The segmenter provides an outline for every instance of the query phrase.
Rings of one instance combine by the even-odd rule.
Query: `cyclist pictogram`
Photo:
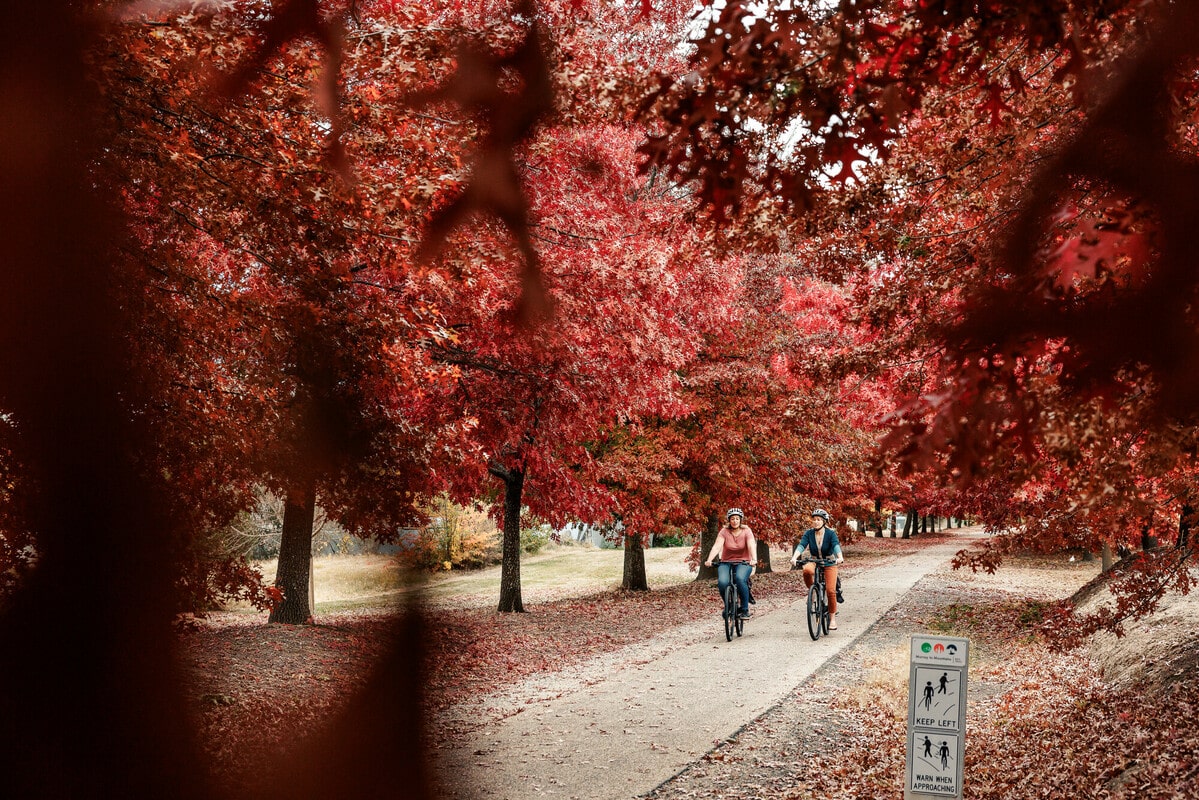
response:
[[[948,669],[917,667],[915,686],[918,692],[915,713],[915,724],[921,727],[956,730],[958,725],[960,698],[960,671]]]

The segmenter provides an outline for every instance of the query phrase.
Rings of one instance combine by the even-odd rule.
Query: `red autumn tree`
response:
[[[460,278],[454,282],[432,275],[425,291],[439,301],[452,336],[431,346],[433,357],[459,370],[458,379],[444,400],[464,420],[475,447],[455,470],[442,472],[452,489],[463,498],[481,495],[490,479],[503,484],[504,561],[499,611],[523,611],[519,580],[519,517],[522,506],[558,525],[572,519],[596,522],[608,515],[612,496],[589,475],[587,443],[619,421],[670,413],[678,401],[675,373],[712,324],[729,281],[691,240],[692,233],[669,189],[638,178],[632,155],[638,133],[614,125],[550,129],[528,145],[526,163],[531,211],[529,229],[552,317],[522,332],[518,307],[520,271],[515,251],[503,259],[504,240],[482,226],[454,239],[447,252]]]
[[[106,790],[127,797],[151,796],[169,782],[181,796],[210,796],[178,706],[180,684],[170,666],[168,579],[176,570],[172,518],[196,501],[199,519],[237,502],[238,487],[270,468],[279,487],[297,492],[314,473],[336,492],[348,455],[385,485],[404,476],[371,448],[407,431],[420,405],[393,405],[397,385],[419,399],[429,383],[418,342],[444,335],[437,313],[405,295],[417,225],[429,198],[466,176],[459,153],[427,144],[474,141],[473,119],[453,141],[432,113],[374,117],[392,76],[409,73],[413,82],[388,97],[424,88],[426,69],[452,70],[457,32],[474,31],[503,47],[512,41],[504,31],[465,24],[459,9],[293,1],[281,4],[237,3],[215,18],[189,6],[175,19],[157,5],[137,4],[126,28],[108,29],[77,17],[82,6],[53,2],[6,13],[0,52],[12,81],[0,99],[15,125],[0,143],[6,200],[5,239],[9,244],[6,299],[27,313],[5,315],[6,387],[2,406],[22,431],[12,464],[34,474],[21,488],[40,556],[36,573],[3,616],[7,647],[0,672],[29,691],[5,701],[5,719],[29,721],[3,730],[9,787],[16,797]],[[363,797],[396,784],[391,771],[350,769],[350,752],[397,768],[414,797],[425,793],[408,689],[420,681],[405,651],[386,661],[369,699],[353,703],[319,759],[299,759],[284,771],[279,796],[327,796],[333,789],[325,776],[336,773],[340,791]],[[67,675],[79,661],[60,657],[45,631],[58,638],[82,594],[99,625],[74,639],[77,653],[96,673]],[[194,68],[202,62],[225,74],[225,102],[210,103]],[[363,153],[388,148],[394,130],[403,134],[395,164],[363,167]],[[427,453],[401,438],[394,450],[404,470]],[[126,371],[131,343],[134,356],[154,362],[144,377]],[[503,196],[504,181],[485,173],[475,189]],[[321,94],[308,92],[321,67],[328,67]],[[126,242],[112,234],[128,216],[132,233]],[[350,190],[369,170],[372,179],[360,195]],[[195,534],[185,512],[179,538]],[[62,708],[85,717],[70,724]]]
[[[814,280],[795,285],[786,277],[787,261],[776,258],[748,258],[736,297],[696,356],[681,372],[685,413],[673,418],[651,420],[616,432],[613,446],[601,448],[601,470],[619,498],[622,515],[638,519],[637,537],[665,524],[703,532],[694,555],[710,550],[728,506],[742,507],[761,542],[759,549],[764,569],[769,569],[769,543],[792,541],[812,504],[830,505],[835,513],[855,507],[863,490],[870,442],[853,428],[853,420],[872,404],[853,382],[834,377],[833,367],[848,347],[844,294]],[[709,579],[713,570],[701,567],[698,579]]]
[[[382,66],[405,42],[382,42],[395,19],[363,9],[352,19],[334,13],[321,25],[345,25],[355,48],[342,64],[346,76],[334,125],[308,88],[328,65],[329,47],[286,48],[266,54],[273,68],[250,86],[237,71],[248,50],[271,48],[272,21],[259,39],[252,37],[253,8],[244,12],[206,22],[184,17],[129,21],[115,28],[92,58],[106,79],[113,145],[101,167],[124,185],[134,236],[119,287],[130,310],[128,336],[135,359],[158,364],[152,402],[137,410],[156,428],[157,453],[148,474],[168,478],[167,491],[194,532],[219,525],[248,500],[253,483],[265,483],[287,500],[277,583],[284,597],[271,619],[298,623],[307,618],[311,519],[316,498],[353,531],[386,538],[417,517],[418,494],[426,488],[439,421],[428,399],[441,371],[428,363],[423,344],[444,332],[427,302],[409,290],[412,260],[430,194],[462,177],[461,152],[427,147],[442,123],[392,102],[386,115],[375,102],[387,92],[394,98],[423,88],[431,75],[423,64],[398,85]],[[221,100],[212,95],[214,73],[197,70],[194,58],[203,53],[245,93]],[[423,51],[450,59],[454,44],[447,38]],[[417,39],[416,30],[401,30],[396,36]]]
[[[520,610],[518,533],[521,504],[527,504],[552,520],[606,515],[610,495],[586,475],[586,441],[617,420],[668,409],[672,402],[673,372],[706,324],[702,297],[718,308],[723,293],[698,236],[685,228],[686,207],[673,186],[653,178],[636,180],[631,153],[643,134],[627,125],[628,106],[640,91],[646,66],[668,62],[689,7],[677,2],[655,14],[578,1],[566,7],[526,5],[510,27],[512,38],[461,50],[456,71],[419,97],[429,110],[452,103],[489,124],[464,188],[447,194],[431,219],[429,252],[441,251],[459,282],[433,281],[426,289],[440,297],[451,334],[431,348],[436,358],[463,371],[449,405],[466,416],[466,428],[479,444],[474,459],[442,473],[459,496],[479,493],[488,475],[503,482],[504,570],[500,610]],[[498,225],[485,235],[481,227],[453,234],[478,211]],[[503,69],[522,77],[515,87],[501,79]],[[526,495],[526,479],[537,477]]]
[[[956,482],[980,481],[1024,463],[1029,484],[1009,474],[1011,494],[1067,478],[1069,503],[1100,503],[1102,487],[1123,487],[1117,506],[1143,503],[1162,466],[1182,464],[1194,418],[1194,279],[1185,231],[1199,211],[1184,190],[1194,163],[1192,80],[1196,13],[1165,3],[1037,3],[1020,5],[878,2],[759,9],[733,2],[710,12],[687,79],[667,82],[657,97],[668,123],[648,153],[680,181],[692,180],[714,208],[755,225],[767,213],[802,221],[803,233],[827,233],[841,220],[860,265],[841,274],[876,285],[868,314],[876,325],[896,324],[893,352],[934,359],[937,369],[888,442],[904,465],[935,469]],[[1110,482],[1111,468],[1091,447],[1096,413],[1117,414],[1146,473],[1129,482]],[[1047,452],[1074,448],[1091,458],[1047,467]],[[1031,491],[1050,506],[1062,493]],[[1115,542],[1123,534],[1111,526],[1099,534]]]

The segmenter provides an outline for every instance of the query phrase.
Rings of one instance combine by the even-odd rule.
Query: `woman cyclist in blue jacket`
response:
[[[813,527],[805,531],[800,541],[794,550],[791,561],[793,567],[801,557],[806,555],[812,558],[835,561],[834,565],[825,567],[824,573],[830,618],[829,630],[837,629],[836,619],[837,603],[836,592],[838,565],[844,561],[840,544],[835,531],[829,526],[830,518],[825,510],[818,508],[810,513]],[[809,591],[814,583],[815,565],[807,562],[803,568],[803,577],[806,587]]]

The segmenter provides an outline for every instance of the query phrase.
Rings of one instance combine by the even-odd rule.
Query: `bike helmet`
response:
[[[745,518],[744,514],[740,508],[733,507],[729,509],[726,514],[726,521],[733,516],[739,516],[743,521]]]
[[[810,516],[815,517],[820,517],[824,519],[826,523],[830,523],[830,516],[826,510],[818,508],[811,512]]]

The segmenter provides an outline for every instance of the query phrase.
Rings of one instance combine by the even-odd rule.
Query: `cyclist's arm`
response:
[[[844,558],[839,540],[834,533],[834,541],[833,554],[835,559],[835,563],[839,564],[843,562]]]
[[[750,558],[749,562],[751,567],[751,576],[756,570],[756,540],[751,528],[748,532],[746,543]]]
[[[807,536],[806,531],[801,537],[800,541],[794,548],[791,560],[792,565],[795,566],[803,553],[806,546]]]
[[[718,534],[716,541],[709,554],[705,562],[706,566],[712,566],[713,560],[721,555],[723,550],[723,537]]]

